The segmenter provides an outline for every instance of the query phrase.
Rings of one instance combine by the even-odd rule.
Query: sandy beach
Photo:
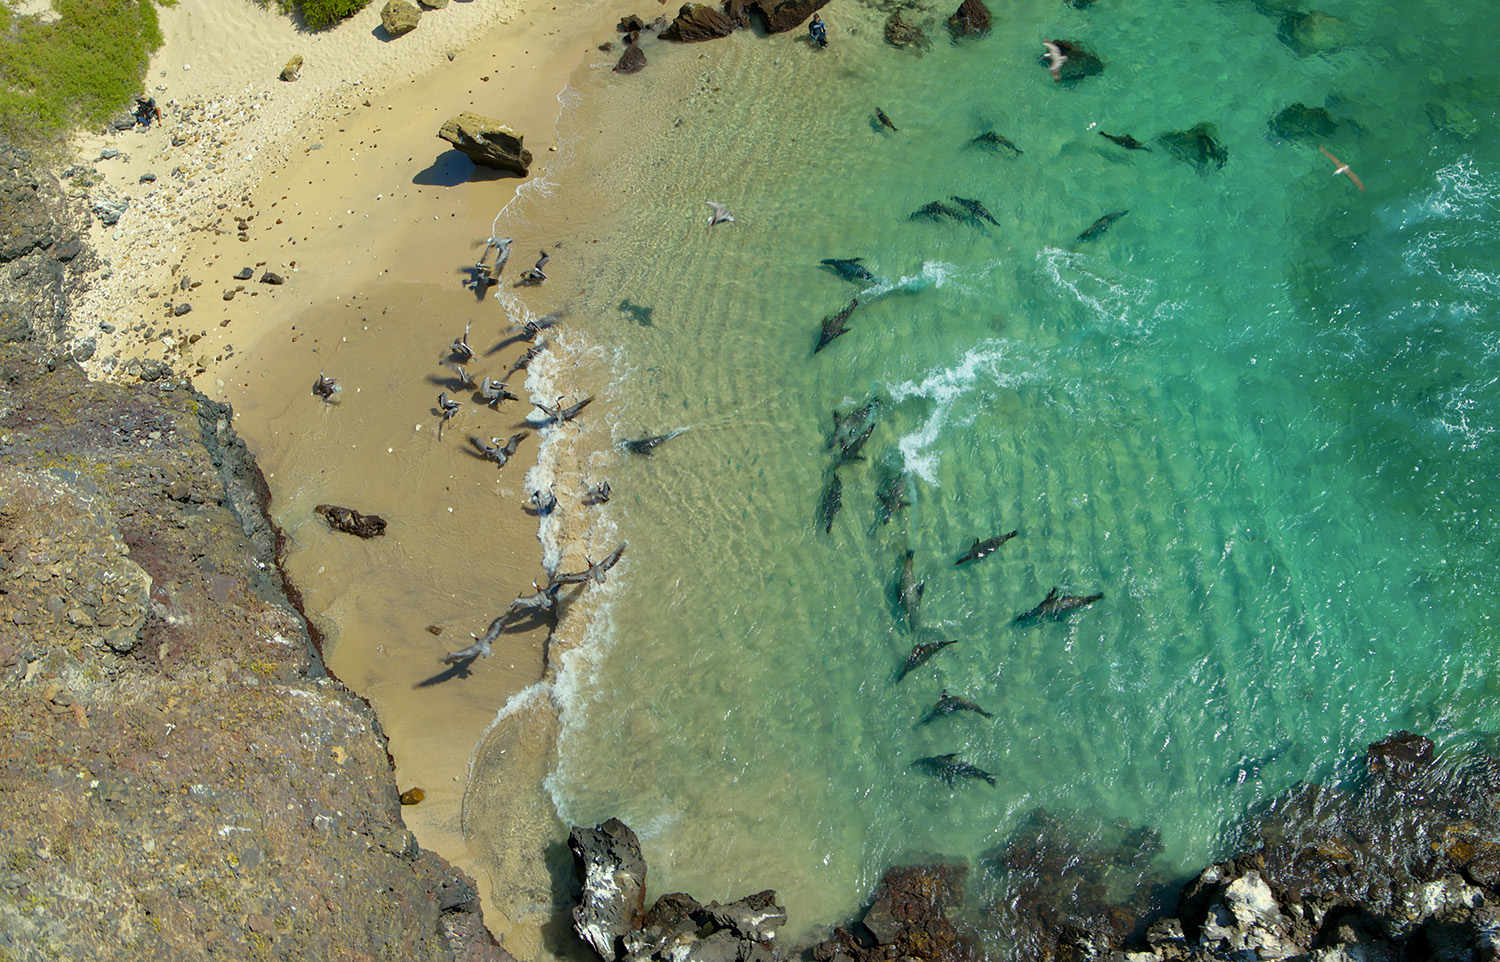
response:
[[[426,800],[404,812],[419,841],[477,877],[492,931],[523,960],[565,951],[566,939],[540,932],[546,904],[516,915],[509,891],[540,866],[516,867],[516,849],[475,861],[464,839],[463,806],[471,752],[508,698],[544,678],[547,626],[506,634],[466,672],[444,668],[442,653],[464,647],[513,599],[547,577],[525,480],[540,444],[520,372],[509,383],[520,399],[491,410],[470,400],[440,363],[471,321],[472,374],[502,379],[528,344],[506,335],[528,317],[566,310],[542,287],[523,291],[525,300],[479,298],[463,284],[497,215],[523,189],[545,182],[569,76],[614,55],[599,52],[622,14],[647,11],[617,0],[574,6],[476,0],[426,12],[416,32],[386,39],[375,3],[333,31],[307,35],[285,18],[239,0],[186,0],[160,13],[166,42],[153,60],[147,83],[164,116],[149,129],[80,139],[78,161],[98,160],[106,194],[129,198],[129,209],[116,225],[95,224],[91,240],[114,267],[75,308],[76,335],[97,338],[92,373],[117,378],[131,358],[165,358],[206,393],[234,405],[236,423],[271,483],[274,514],[293,542],[289,567],[313,619],[327,635],[330,671],[376,706],[403,788],[422,787]],[[563,523],[553,560],[561,570],[581,569],[607,536],[580,507],[587,453],[608,444],[608,431],[583,422],[548,431]],[[520,132],[535,158],[527,179],[479,169],[435,136],[444,120],[466,109],[490,115]],[[544,728],[492,747],[525,773],[506,796],[536,804],[552,745]],[[345,505],[389,520],[386,536],[367,542],[330,531],[313,509],[322,502]],[[503,470],[479,458],[467,439],[530,430],[530,436]],[[504,289],[555,239],[537,224],[536,236],[518,236]],[[564,370],[545,356],[532,371],[582,396],[600,372]],[[463,401],[463,409],[439,439],[436,398],[441,390]],[[340,380],[341,393],[326,405],[308,390],[321,371]],[[294,53],[305,58],[300,80],[282,83],[277,74]],[[258,282],[267,270],[285,278],[280,286]],[[491,867],[502,859],[509,867],[499,881]]]

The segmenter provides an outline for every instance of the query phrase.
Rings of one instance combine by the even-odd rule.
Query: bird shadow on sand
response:
[[[422,688],[429,687],[458,678],[469,678],[472,674],[472,666],[478,655],[452,664],[441,671],[415,684],[413,688]]]

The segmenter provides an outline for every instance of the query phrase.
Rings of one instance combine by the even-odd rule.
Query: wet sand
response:
[[[501,379],[527,344],[504,336],[525,317],[462,286],[499,209],[546,176],[567,78],[604,57],[596,48],[635,5],[614,0],[556,11],[548,4],[457,3],[427,14],[414,34],[383,42],[376,3],[325,37],[300,36],[283,20],[236,0],[187,0],[160,13],[168,40],[149,72],[168,120],[150,130],[79,142],[85,161],[107,144],[127,155],[98,165],[111,187],[134,201],[115,227],[96,226],[91,239],[116,268],[76,311],[81,333],[99,338],[93,372],[110,377],[130,357],[164,357],[193,373],[197,388],[235,406],[235,423],[270,480],[274,515],[292,541],[288,566],[312,617],[329,636],[330,670],[375,706],[389,740],[400,788],[423,787],[426,801],[403,812],[419,841],[472,873],[481,885],[491,929],[524,960],[567,951],[568,934],[538,930],[554,913],[538,905],[513,915],[514,886],[546,875],[541,852],[556,841],[518,823],[517,833],[537,838],[529,865],[516,867],[514,853],[468,852],[462,812],[471,752],[508,698],[543,678],[547,626],[506,634],[465,673],[444,666],[442,653],[463,647],[535,579],[545,581],[537,518],[526,507],[526,475],[538,456],[535,430],[503,470],[477,457],[469,440],[525,431],[529,394],[518,374],[509,383],[521,400],[485,408],[439,364],[471,319],[472,374]],[[587,480],[579,464],[608,441],[608,429],[580,418],[554,455],[563,528],[559,570],[579,570],[606,540],[577,501]],[[522,133],[535,158],[527,180],[476,168],[435,136],[443,120],[465,109],[492,115]],[[484,807],[483,818],[552,817],[539,787],[552,753],[552,733],[544,710],[515,737],[488,740],[486,752],[512,752],[518,777]],[[554,262],[562,281],[518,292],[510,285],[556,239],[543,224],[517,238],[504,283],[536,316],[564,308],[550,293],[566,286],[566,257]],[[313,509],[326,501],[381,515],[390,522],[385,536],[367,542],[329,530]],[[544,372],[558,388],[583,394],[604,375],[585,364],[562,370]],[[464,404],[438,440],[437,394],[445,390]],[[320,370],[339,379],[342,391],[327,405],[309,391]],[[300,81],[277,81],[282,62],[298,51],[307,59]],[[286,278],[280,287],[257,282],[267,269]],[[192,312],[171,318],[165,304],[184,302]]]

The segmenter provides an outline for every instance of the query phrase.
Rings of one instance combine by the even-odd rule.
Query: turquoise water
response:
[[[906,20],[934,19],[926,52],[896,51],[880,39],[889,9],[837,1],[825,11],[834,45],[815,52],[797,35],[646,48],[652,64],[638,77],[614,77],[603,60],[570,90],[563,171],[504,213],[504,231],[521,238],[555,206],[608,215],[565,226],[553,280],[569,289],[566,351],[606,361],[606,442],[686,428],[648,459],[615,449],[594,464],[616,491],[607,511],[630,552],[558,687],[565,730],[547,787],[564,822],[587,825],[618,815],[642,835],[655,895],[672,890],[723,900],[770,886],[781,892],[794,937],[851,917],[890,864],[935,853],[970,860],[976,902],[1004,899],[993,856],[1038,807],[1083,826],[1126,822],[1160,831],[1159,873],[1175,877],[1222,855],[1245,810],[1301,779],[1351,779],[1362,746],[1404,726],[1454,748],[1484,739],[1500,706],[1490,615],[1500,557],[1490,538],[1500,486],[1500,144],[1492,134],[1500,92],[1494,21],[1478,3],[1329,3],[1339,44],[1304,56],[1277,36],[1284,13],[1249,3],[1008,3],[989,38],[950,45],[939,8],[904,8]],[[866,459],[841,466],[842,509],[825,535],[817,516],[831,470],[831,413],[880,400]],[[1107,62],[1103,74],[1064,87],[1034,62],[1043,36],[1083,41]],[[1209,121],[1229,154],[1223,169],[1202,171],[1167,154],[1155,136]],[[1309,140],[1278,140],[1267,121],[1296,101],[1329,108],[1340,128]],[[982,200],[998,227],[907,220],[912,210],[955,195]],[[1014,625],[1051,587],[1105,598],[1061,621]],[[913,768],[915,759],[954,751],[996,779],[948,785]],[[818,265],[821,258],[858,256],[887,283],[863,292]],[[914,632],[896,604],[905,551],[925,588]],[[912,505],[882,526],[876,491],[904,471]],[[848,333],[813,356],[820,321],[859,295]],[[944,688],[992,711],[919,722]],[[959,640],[898,682],[897,670],[915,643]],[[1020,531],[986,560],[954,567],[971,540]],[[991,129],[1024,151],[990,153],[965,144]],[[1355,168],[1369,192],[1332,173],[1319,142]],[[707,229],[706,199],[727,203],[737,222]],[[1098,216],[1130,211],[1093,242],[1076,239]],[[1154,145],[1131,153],[1100,138],[1100,128]],[[901,129],[881,130],[876,105]]]

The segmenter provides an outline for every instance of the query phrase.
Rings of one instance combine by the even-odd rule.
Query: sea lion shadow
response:
[[[654,327],[653,317],[654,307],[634,303],[629,298],[625,298],[617,305],[617,309],[624,313],[640,326],[647,327]]]

